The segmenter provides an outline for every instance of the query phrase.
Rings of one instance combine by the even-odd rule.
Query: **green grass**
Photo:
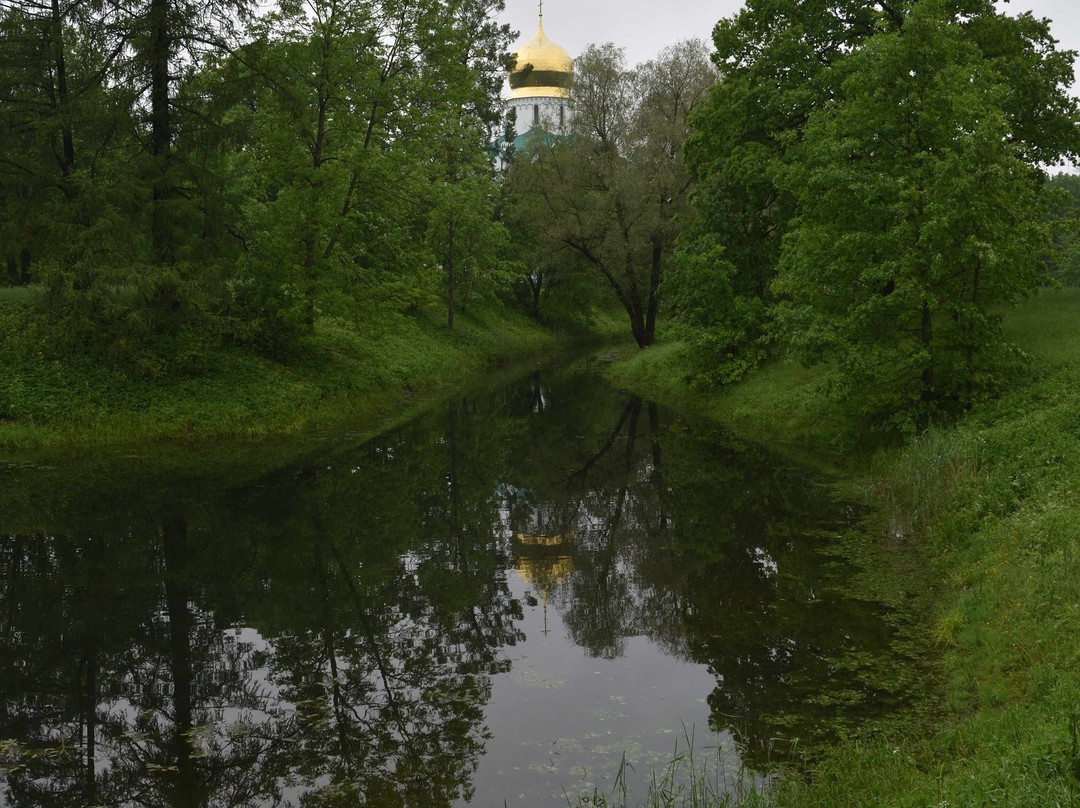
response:
[[[646,349],[626,352],[608,369],[607,376],[614,384],[657,399],[677,408],[718,420],[742,437],[769,445],[785,454],[828,468],[833,468],[838,461],[837,445],[843,442],[848,427],[830,403],[824,389],[824,374],[820,368],[804,368],[784,357],[775,358],[741,382],[716,391],[694,386],[690,379],[690,368],[685,359],[686,345],[680,342],[660,342]]]
[[[595,790],[590,794],[574,797],[566,796],[569,808],[630,808],[635,805],[644,808],[750,808],[765,805],[767,781],[750,773],[737,761],[725,758],[723,743],[718,738],[714,744],[703,744],[695,738],[694,732],[684,726],[682,738],[678,739],[670,761],[662,770],[650,772],[648,791],[643,795],[633,795],[627,785],[629,765],[623,757],[611,787],[608,791]]]
[[[33,285],[18,287],[0,287],[0,313],[9,313],[26,311],[39,300],[43,292],[40,286]]]
[[[367,423],[397,414],[495,364],[564,347],[568,340],[494,303],[460,316],[452,332],[442,321],[441,312],[367,320],[359,327],[328,319],[318,323],[315,333],[285,359],[274,360],[237,347],[205,348],[197,338],[179,339],[172,349],[173,366],[149,367],[126,362],[93,347],[60,342],[42,316],[30,310],[34,290],[0,290],[0,432],[0,446],[15,449],[37,449],[53,446],[86,446],[149,440],[268,436],[339,424]]]
[[[937,581],[937,596],[924,632],[943,654],[941,683],[929,682],[926,697],[945,706],[937,721],[851,739],[778,782],[766,795],[743,800],[739,804],[825,808],[839,807],[1080,806],[1080,526],[1080,289],[1046,291],[1006,315],[1006,334],[1031,358],[1030,372],[993,401],[985,402],[954,424],[935,426],[904,447],[880,448],[868,459],[849,460],[847,485],[877,507],[884,533],[903,536]],[[769,437],[790,429],[795,441],[829,440],[839,428],[823,415],[815,379],[777,361],[748,382],[714,398],[682,387],[684,400],[698,400],[695,408]],[[623,363],[611,375],[628,385],[652,391],[679,385],[677,346],[662,346]],[[728,804],[718,796],[711,805]]]

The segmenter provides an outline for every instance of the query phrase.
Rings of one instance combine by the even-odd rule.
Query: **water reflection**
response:
[[[363,445],[323,451],[301,463],[235,468],[216,474],[176,474],[149,460],[7,472],[0,488],[6,506],[0,521],[0,738],[12,739],[3,747],[4,805],[21,806],[431,806],[537,799],[598,784],[627,750],[643,763],[661,761],[681,720],[702,720],[760,770],[775,756],[774,737],[828,738],[836,729],[904,702],[912,668],[888,649],[904,616],[845,591],[853,569],[826,551],[857,521],[814,477],[709,426],[677,420],[654,404],[613,391],[584,372],[539,376],[452,401],[399,430]]]

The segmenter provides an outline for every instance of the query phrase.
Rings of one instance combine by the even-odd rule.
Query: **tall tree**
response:
[[[722,77],[693,115],[684,154],[695,184],[691,197],[698,214],[684,234],[680,246],[680,269],[669,289],[680,335],[691,343],[699,375],[716,383],[735,380],[762,359],[768,339],[773,297],[770,284],[775,276],[782,238],[797,210],[794,198],[772,181],[769,167],[785,153],[787,134],[800,131],[812,111],[835,95],[832,67],[862,40],[878,31],[894,30],[900,22],[888,4],[855,0],[822,0],[818,2],[751,0],[736,15],[719,21],[713,33],[713,61]]]
[[[311,330],[319,313],[355,315],[366,294],[388,305],[408,307],[432,292],[434,274],[425,223],[433,206],[429,187],[468,176],[483,159],[487,123],[494,122],[497,74],[510,33],[492,19],[500,4],[487,0],[418,4],[396,0],[321,0],[313,6],[287,1],[256,25],[259,52],[251,60],[264,85],[247,112],[257,136],[241,160],[253,194],[247,209],[255,225],[245,275],[259,292],[260,305],[286,325]]]
[[[828,216],[820,195],[814,199],[800,182],[810,178],[798,165],[824,156],[803,144],[805,133],[827,117],[854,114],[852,105],[872,108],[865,96],[889,94],[895,103],[909,105],[892,111],[908,113],[925,77],[905,72],[878,88],[856,75],[854,64],[881,78],[868,53],[884,59],[884,43],[904,37],[908,19],[922,7],[920,2],[864,3],[859,0],[826,0],[820,3],[750,1],[741,13],[719,23],[714,33],[714,61],[724,76],[694,119],[695,131],[687,143],[687,161],[698,183],[693,199],[700,213],[682,248],[713,293],[691,298],[682,311],[713,330],[711,353],[715,364],[730,369],[719,375],[731,378],[754,364],[769,336],[774,301],[795,293],[789,283],[772,284],[782,263],[792,272],[792,251],[807,247],[802,237],[784,238],[819,215]],[[947,48],[955,71],[969,70],[971,80],[993,96],[977,99],[980,112],[993,114],[1000,127],[1001,147],[1018,160],[1011,175],[1021,202],[1033,205],[1039,180],[1020,166],[1052,162],[1076,147],[1076,107],[1065,91],[1072,79],[1070,54],[1057,52],[1046,21],[1003,15],[988,1],[934,3],[934,12],[949,23],[948,40],[933,45]],[[883,167],[887,159],[911,172],[926,150],[917,140],[904,137],[903,144],[866,142],[846,170],[849,178],[862,166]],[[987,220],[965,234],[955,229],[951,235],[972,249],[993,218],[1011,222],[1003,199],[984,198]],[[973,148],[971,122],[944,100],[926,96],[920,110],[939,102],[946,120],[966,146]],[[964,348],[966,370],[961,375],[975,382],[978,347]],[[845,172],[837,162],[834,179],[816,187],[841,193]],[[862,205],[889,206],[888,198],[862,194]],[[973,346],[974,332],[993,333],[973,322],[963,344]],[[887,130],[885,110],[873,107]],[[957,78],[952,88],[967,101]],[[811,337],[802,331],[795,336],[805,344]],[[979,125],[991,126],[984,114]],[[888,217],[880,208],[871,215]],[[933,159],[942,156],[940,142]],[[992,89],[1008,85],[1008,93]],[[814,282],[801,284],[809,292]]]
[[[469,292],[480,282],[499,276],[499,248],[508,238],[503,224],[495,219],[495,199],[489,147],[501,123],[500,91],[508,60],[509,29],[494,23],[493,15],[503,7],[501,0],[455,0],[446,5],[441,25],[449,28],[452,35],[439,37],[426,54],[422,75],[423,92],[418,102],[420,140],[429,145],[428,158],[423,160],[429,185],[420,195],[427,212],[425,233],[427,246],[446,275],[447,326],[453,328],[455,308],[463,310]]]
[[[701,102],[716,79],[702,42],[688,41],[663,51],[657,59],[629,71],[621,50],[611,45],[589,46],[574,63],[572,137],[551,143],[537,141],[533,152],[520,159],[511,181],[519,192],[543,200],[536,231],[555,249],[576,254],[602,275],[628,315],[632,332],[639,347],[649,346],[655,338],[660,282],[670,262],[679,220],[690,215],[686,194],[691,184],[680,157],[690,112]]]
[[[1013,74],[1000,71],[1001,61],[988,59],[968,30],[967,13],[939,0],[924,0],[908,8],[902,29],[875,34],[843,61],[839,98],[811,113],[800,140],[789,148],[785,166],[774,169],[777,185],[798,202],[799,216],[785,240],[776,290],[791,299],[780,310],[788,338],[808,359],[833,358],[837,363],[838,390],[863,413],[903,428],[917,427],[956,404],[966,405],[990,382],[988,357],[1002,340],[994,309],[1034,290],[1048,238],[1041,199],[1044,176],[1032,163],[1062,147],[1074,150],[1080,142],[1056,141],[1052,127],[1042,134],[1031,121],[1010,116]],[[1048,70],[1056,67],[1054,58],[1044,57]]]
[[[70,0],[0,2],[0,132],[0,205],[4,210],[2,229],[8,270],[13,281],[26,282],[33,262],[40,270],[35,274],[51,286],[70,285],[85,291],[93,284],[93,269],[102,250],[102,234],[92,232],[107,216],[111,203],[101,191],[118,182],[123,163],[113,165],[111,157],[125,146],[117,133],[131,127],[126,108],[132,99],[118,71],[125,38],[112,28],[112,13]]]
[[[124,24],[131,31],[132,55],[129,65],[137,83],[145,89],[144,108],[148,126],[147,153],[147,178],[151,190],[150,231],[150,263],[162,267],[172,266],[183,258],[183,242],[201,235],[183,222],[184,211],[179,210],[197,182],[198,165],[194,165],[176,150],[180,128],[187,123],[184,113],[192,109],[180,95],[186,81],[211,58],[220,56],[235,47],[238,23],[246,17],[252,6],[251,0],[210,0],[203,2],[188,0],[148,0],[144,3],[129,3]]]
[[[754,364],[766,336],[774,292],[770,284],[777,271],[783,239],[799,209],[794,195],[775,181],[772,166],[783,159],[814,111],[842,97],[843,62],[872,36],[900,31],[913,3],[865,3],[860,0],[828,0],[818,3],[750,1],[737,15],[720,21],[714,32],[715,62],[724,77],[694,118],[695,132],[687,142],[687,161],[697,181],[694,200],[700,214],[683,246],[688,259],[703,267],[714,266],[716,277],[710,279],[713,300],[702,294],[680,305],[691,321],[705,322],[714,332],[712,356],[716,366],[731,365],[731,376]],[[1070,137],[1069,104],[1061,88],[1070,76],[1068,59],[1055,52],[1044,23],[1030,17],[1010,18],[996,12],[991,3],[951,4],[963,21],[961,29],[989,64],[1026,91],[1011,93],[1000,102],[1013,130],[1012,143],[1035,160],[1053,160]],[[722,260],[708,260],[707,253],[722,249]]]

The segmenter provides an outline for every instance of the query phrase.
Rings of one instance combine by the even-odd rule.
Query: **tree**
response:
[[[783,303],[785,329],[809,361],[829,356],[845,363],[837,390],[874,391],[885,378],[867,375],[874,364],[897,371],[876,402],[858,405],[865,413],[907,410],[898,419],[910,424],[972,396],[989,381],[986,364],[997,332],[987,307],[1012,299],[1033,283],[1030,267],[1010,245],[1034,246],[1042,237],[1029,223],[1040,215],[1042,176],[1031,167],[1076,150],[1076,104],[1064,91],[1071,81],[1071,54],[1055,52],[1047,21],[1001,15],[990,2],[873,3],[832,0],[820,3],[751,1],[741,13],[717,25],[715,62],[724,76],[694,119],[695,132],[687,142],[687,161],[698,184],[693,199],[700,212],[681,249],[701,273],[712,274],[712,295],[691,296],[681,307],[689,322],[713,329],[712,350],[716,365],[736,374],[755,363],[771,333],[777,300]],[[917,324],[887,325],[904,296],[892,297],[899,265],[918,276],[910,250],[918,248],[940,278],[920,285]],[[935,344],[925,363],[899,349],[903,331],[924,355]],[[906,357],[903,372],[887,354],[895,348]],[[990,194],[975,190],[971,176],[989,183]],[[854,312],[854,300],[865,300],[873,311]],[[870,283],[863,272],[879,272],[881,283]],[[871,361],[869,354],[887,344],[893,347]],[[976,210],[965,222],[962,211],[970,203]],[[941,48],[938,59],[919,48]],[[904,221],[913,229],[899,242]]]
[[[1047,187],[1056,193],[1057,199],[1052,200],[1049,217],[1052,224],[1054,245],[1048,263],[1048,270],[1052,277],[1065,284],[1074,286],[1080,283],[1080,175],[1066,173],[1059,173],[1048,180]]]
[[[487,0],[419,4],[389,0],[321,0],[313,5],[286,1],[257,25],[249,61],[261,84],[248,109],[237,108],[237,114],[249,118],[256,135],[239,161],[252,193],[246,209],[255,226],[242,271],[242,285],[254,288],[254,309],[281,329],[313,330],[318,315],[356,316],[366,297],[405,309],[435,294],[428,215],[445,198],[441,185],[489,171],[483,146],[489,141],[486,127],[496,121],[494,84],[510,32],[491,21],[500,4]]]
[[[1002,343],[995,308],[1035,289],[1048,231],[1042,216],[1042,174],[1029,159],[1046,151],[1039,141],[1024,149],[1022,121],[1009,119],[1010,80],[970,37],[964,15],[946,2],[918,2],[908,9],[901,29],[874,34],[844,60],[838,98],[812,112],[798,142],[791,142],[784,165],[773,170],[777,185],[798,202],[799,216],[785,240],[775,290],[791,298],[780,309],[786,335],[807,360],[834,359],[842,396],[871,418],[910,430],[958,404],[969,405],[979,391],[989,386],[990,356]]]
[[[716,80],[702,43],[690,40],[665,50],[657,59],[628,71],[622,51],[611,45],[589,46],[575,62],[572,96],[574,103],[570,137],[553,142],[537,141],[533,150],[518,160],[510,181],[517,192],[539,199],[536,233],[552,250],[576,254],[601,274],[628,315],[632,332],[640,348],[652,344],[655,336],[660,282],[669,265],[680,220],[691,215],[686,199],[690,183],[680,156],[689,115]]]
[[[507,61],[504,53],[509,41],[509,31],[492,23],[491,16],[503,7],[500,1],[476,0],[447,4],[447,22],[455,34],[439,38],[425,60],[419,102],[420,122],[417,133],[419,142],[427,145],[426,159],[422,159],[428,186],[419,190],[420,203],[426,211],[423,239],[446,276],[447,327],[453,328],[455,308],[464,311],[469,292],[500,274],[500,247],[508,240],[504,225],[495,218],[496,195],[489,147],[502,121],[497,99]]]
[[[481,175],[475,175],[452,182],[434,182],[429,192],[430,208],[427,219],[426,236],[436,262],[446,274],[447,326],[453,329],[455,309],[464,310],[468,294],[477,282],[491,277],[500,263],[500,247],[507,241],[507,233],[502,224],[493,219],[493,199],[495,191],[491,178]]]
[[[0,2],[0,133],[0,208],[3,212],[0,229],[9,278],[14,283],[27,283],[33,265],[36,278],[56,289],[64,284],[84,291],[93,285],[100,254],[116,246],[98,227],[108,218],[115,201],[109,189],[121,184],[124,161],[113,165],[113,156],[126,145],[117,133],[132,128],[126,109],[133,99],[118,70],[124,40],[111,28],[109,16],[90,5],[63,0]]]
[[[719,21],[713,33],[713,61],[722,77],[691,116],[691,132],[685,143],[685,160],[694,184],[690,199],[698,214],[681,235],[678,264],[683,269],[672,276],[669,288],[678,336],[690,343],[698,375],[711,382],[731,382],[756,365],[764,355],[769,336],[773,297],[770,284],[775,276],[782,237],[796,211],[795,199],[771,179],[770,166],[786,152],[785,134],[799,131],[812,111],[834,95],[832,67],[861,40],[879,30],[893,30],[898,23],[882,3],[866,3],[861,0],[829,0],[814,2],[750,0],[738,14]]]
[[[709,284],[715,296],[699,295],[680,301],[679,310],[690,323],[707,323],[714,336],[700,341],[698,348],[711,355],[719,376],[734,375],[753,365],[769,338],[777,289],[773,287],[787,235],[800,212],[800,201],[791,186],[777,181],[776,165],[796,159],[792,153],[809,121],[820,111],[842,101],[850,71],[843,65],[876,37],[899,33],[915,3],[865,2],[858,0],[826,0],[816,3],[752,0],[736,16],[720,21],[714,32],[714,61],[723,76],[693,118],[694,132],[687,141],[686,158],[696,184],[692,199],[699,212],[680,250],[705,273],[711,264],[719,276]],[[1029,163],[1052,162],[1068,150],[1075,135],[1073,104],[1063,91],[1071,80],[1070,56],[1056,52],[1045,22],[1026,15],[1016,18],[997,13],[992,4],[978,0],[972,3],[948,3],[945,7],[955,18],[958,34],[976,48],[986,67],[1025,91],[1008,93],[997,100],[1008,124],[1011,147]],[[761,318],[727,317],[727,312],[758,311]],[[720,262],[706,258],[707,253],[724,256]]]

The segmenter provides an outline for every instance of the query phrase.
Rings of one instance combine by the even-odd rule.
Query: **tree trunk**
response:
[[[152,191],[151,250],[153,263],[164,266],[175,263],[175,247],[170,219],[169,202],[172,198],[171,155],[172,132],[171,126],[169,65],[172,47],[169,22],[169,0],[150,0],[150,20],[151,36],[149,57],[151,86],[150,91],[151,119]]]
[[[630,321],[632,333],[639,348],[648,347],[652,342],[652,336],[648,329],[646,318],[643,312],[639,301],[635,300],[626,310]]]
[[[327,135],[329,108],[329,75],[327,66],[329,43],[324,38],[322,54],[323,64],[320,75],[320,83],[317,90],[318,101],[317,125],[314,139],[308,146],[312,159],[312,179],[308,182],[313,194],[311,202],[312,211],[319,211],[324,184],[320,173],[321,167],[325,160],[323,154]],[[317,289],[319,271],[317,263],[317,245],[321,223],[317,217],[306,223],[304,241],[304,255],[302,266],[306,303],[304,315],[304,324],[308,332],[314,331]]]
[[[656,320],[658,311],[658,291],[661,280],[662,270],[663,247],[659,241],[654,241],[652,249],[649,292],[645,322],[645,334],[648,346],[654,342]]]
[[[534,279],[531,277],[528,278],[532,295],[532,314],[535,319],[539,319],[540,298],[542,287],[542,281],[540,278]]]
[[[968,337],[966,348],[966,405],[969,409],[973,406],[974,392],[974,358],[976,346],[975,321],[975,314],[978,310],[978,299],[981,265],[976,261],[972,283],[971,297],[972,313],[968,318],[966,326]]]
[[[63,21],[59,6],[59,0],[52,0],[51,9],[53,57],[56,70],[57,104],[60,120],[62,140],[62,154],[59,158],[62,177],[66,180],[74,170],[75,160],[73,137],[68,106],[69,96],[67,83],[66,50],[63,35]],[[66,181],[62,186],[64,195],[70,200],[73,190]]]
[[[453,228],[451,225],[448,235],[448,246],[447,263],[446,267],[448,275],[447,287],[448,295],[448,328],[454,329],[454,313],[455,303],[454,296],[455,292],[454,251],[454,239]]]
[[[934,400],[934,378],[932,344],[932,322],[929,304],[924,300],[922,306],[920,336],[922,345],[927,355],[926,364],[922,371],[922,390],[921,397],[923,402],[928,403]]]
[[[318,225],[313,225],[305,238],[305,250],[303,262],[303,271],[305,287],[305,297],[304,326],[309,333],[313,331],[314,327],[316,303],[315,304],[317,274],[316,269],[314,241],[316,237],[315,232]]]

